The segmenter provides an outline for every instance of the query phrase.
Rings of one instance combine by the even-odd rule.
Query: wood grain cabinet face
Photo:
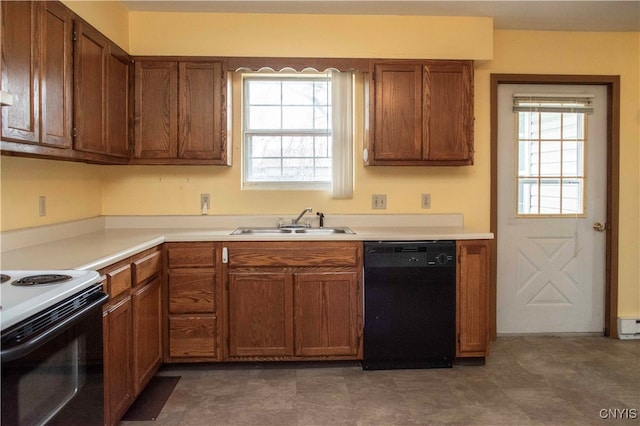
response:
[[[255,356],[293,356],[293,313],[292,274],[260,273],[230,273],[228,279],[228,289],[229,353],[230,357]]]
[[[224,61],[162,61],[145,58],[135,58],[135,163],[140,164],[209,164],[228,165],[230,159],[228,148],[230,143],[227,119],[227,79]]]
[[[471,61],[387,61],[372,62],[373,94],[371,98],[371,113],[374,130],[372,140],[367,142],[365,160],[367,165],[473,165],[473,65]]]
[[[166,243],[165,248],[167,269],[166,278],[167,283],[165,308],[167,313],[165,324],[168,344],[165,353],[167,362],[189,362],[216,361],[220,358],[218,309],[219,289],[217,272],[219,268],[218,247],[217,243]]]
[[[78,19],[76,23],[74,58],[74,99],[75,129],[74,150],[79,151],[128,158],[129,154],[129,116],[130,112],[129,91],[129,57],[125,52],[88,24]]]
[[[357,356],[359,348],[358,332],[359,326],[358,322],[359,300],[360,293],[357,272],[345,272],[343,273],[301,273],[295,275],[294,295],[295,331],[295,341],[296,355],[309,356],[324,356],[328,355],[343,356]]]
[[[113,306],[108,307],[103,316],[104,358],[105,372],[104,376],[105,384],[105,415],[106,425],[116,425],[134,400],[133,364],[132,366],[133,352],[133,314],[131,297],[129,296]]]
[[[362,359],[362,242],[316,242],[312,244],[293,242],[235,242],[227,244],[229,262],[226,277],[225,309],[227,324],[225,329],[228,345],[226,355],[233,360],[285,360]]]
[[[457,333],[458,337],[457,352],[456,357],[484,357],[488,354],[489,334],[489,308],[488,304],[489,298],[489,241],[483,240],[457,241],[457,254],[458,258],[457,279]]]
[[[156,372],[162,361],[161,316],[161,280],[159,275],[134,293],[132,297],[134,314],[133,319],[133,341],[135,342],[133,355],[134,365],[134,389],[136,396],[140,393]]]
[[[102,269],[100,272],[106,277],[106,288],[111,298],[104,307],[103,314],[105,397],[105,419],[107,425],[116,425],[129,407],[144,388],[162,363],[162,315],[161,302],[162,276],[161,251],[156,247]]]
[[[11,93],[15,99],[12,107],[2,108],[2,140],[37,144],[33,151],[38,153],[37,146],[44,146],[66,149],[72,146],[72,70],[73,66],[72,47],[73,15],[69,9],[57,2],[21,2],[2,2],[2,90]]]

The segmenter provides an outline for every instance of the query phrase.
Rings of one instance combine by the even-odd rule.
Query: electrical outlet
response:
[[[387,198],[386,194],[373,194],[372,197],[372,209],[386,209],[387,207]]]
[[[430,209],[431,207],[431,195],[429,194],[421,194],[421,208],[424,209]]]
[[[46,216],[46,196],[39,196],[38,204],[39,208],[39,216],[42,217]]]
[[[211,208],[210,195],[209,193],[202,193],[201,196],[201,210],[203,211],[208,210]]]

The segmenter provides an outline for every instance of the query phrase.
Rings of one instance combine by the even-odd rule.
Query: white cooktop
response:
[[[30,317],[43,311],[57,303],[68,298],[101,280],[98,272],[89,270],[84,271],[76,270],[7,270],[0,273],[10,278],[0,284],[0,327],[2,331]],[[37,275],[49,275],[52,274],[66,275],[72,277],[66,281],[32,286],[21,286],[13,285],[16,281],[25,277]]]

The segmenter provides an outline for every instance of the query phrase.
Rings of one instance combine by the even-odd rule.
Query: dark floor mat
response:
[[[123,421],[151,421],[156,419],[161,411],[176,385],[180,379],[180,376],[154,376],[129,409],[122,418]]]

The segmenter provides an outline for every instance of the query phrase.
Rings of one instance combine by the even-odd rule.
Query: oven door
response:
[[[54,425],[61,424],[104,425],[102,318],[102,305],[108,297],[100,291],[93,294],[82,306],[42,332],[28,338],[22,343],[15,333],[11,343],[3,331],[1,383],[1,420],[3,425]]]

